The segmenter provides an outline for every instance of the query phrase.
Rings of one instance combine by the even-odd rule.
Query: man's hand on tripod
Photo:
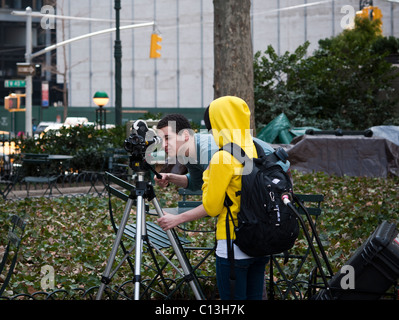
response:
[[[162,177],[162,179],[157,179],[159,178],[154,177],[155,182],[161,187],[166,187],[171,183],[183,188],[186,188],[188,184],[188,180],[186,175],[175,174],[171,173],[159,173]]]
[[[157,221],[161,228],[165,231],[171,229],[175,227],[182,222],[181,220],[182,216],[180,215],[178,215],[170,214],[164,211],[164,216],[158,219]]]
[[[162,177],[162,179],[158,179],[155,175],[154,179],[156,183],[157,184],[161,187],[167,187],[169,184],[169,174],[167,173],[160,173],[160,174]]]

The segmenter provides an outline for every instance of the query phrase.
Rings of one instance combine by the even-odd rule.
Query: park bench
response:
[[[63,193],[58,189],[57,185],[57,181],[60,176],[61,178],[61,173],[55,171],[53,167],[50,159],[48,154],[32,154],[28,153],[24,154],[22,159],[23,175],[22,182],[26,183],[27,196],[29,197],[30,184],[39,185],[47,184],[47,189],[44,190],[43,197],[49,190],[49,196],[51,196],[54,188],[61,194]]]
[[[8,242],[2,255],[0,266],[0,275],[4,277],[4,282],[0,283],[0,298],[7,287],[14,270],[17,261],[18,253],[21,243],[22,238],[26,224],[25,221],[16,215],[12,215],[11,220],[12,226],[10,231],[9,229],[7,238]]]
[[[304,266],[306,261],[310,259],[309,255],[312,255],[311,248],[315,240],[320,253],[325,263],[325,267],[328,273],[327,277],[332,277],[332,271],[317,233],[317,223],[322,213],[321,205],[324,200],[324,196],[320,194],[295,194],[296,199],[303,205],[303,208],[296,203],[295,206],[301,216],[303,216],[307,219],[312,219],[308,221],[309,229],[301,230],[302,236],[306,231],[310,237],[311,245],[302,237],[298,238],[297,243],[288,253],[288,255],[280,254],[271,256],[269,267],[269,277],[268,282],[269,284],[268,297],[271,301],[278,296],[278,299],[284,300],[289,299],[299,299],[310,298],[311,286],[310,280],[299,279],[300,273]],[[298,252],[294,252],[300,239],[306,243],[302,249]],[[287,261],[295,262],[285,269],[284,267]]]
[[[102,165],[100,169],[96,170],[84,170],[82,174],[84,175],[86,181],[90,181],[90,187],[87,193],[90,193],[93,189],[98,195],[102,195],[106,188],[106,174],[107,172],[121,179],[127,180],[129,173],[129,156],[125,150],[120,148],[107,148],[105,152],[101,155],[102,159]]]

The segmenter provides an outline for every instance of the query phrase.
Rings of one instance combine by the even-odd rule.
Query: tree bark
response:
[[[230,95],[239,97],[246,101],[251,111],[251,127],[255,132],[254,109],[253,55],[251,32],[250,7],[251,5],[251,0],[213,0],[214,8],[214,98]]]

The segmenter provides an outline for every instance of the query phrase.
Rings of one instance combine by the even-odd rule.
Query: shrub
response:
[[[356,27],[352,30],[346,30],[337,36],[319,41],[319,47],[311,56],[306,58],[306,53],[309,43],[305,43],[297,48],[294,53],[287,52],[279,57],[270,45],[262,56],[260,52],[255,53],[254,69],[255,89],[255,114],[258,127],[266,124],[284,111],[293,126],[315,126],[324,129],[334,129],[338,128],[356,130],[363,130],[375,125],[390,124],[399,124],[399,120],[394,108],[397,101],[392,94],[394,90],[392,80],[399,75],[394,72],[394,67],[386,61],[386,56],[397,49],[398,42],[391,38],[386,39],[379,35],[379,24],[365,19],[355,19]]]
[[[38,153],[61,154],[65,154],[74,156],[70,163],[71,167],[74,171],[89,170],[100,170],[103,165],[103,154],[110,148],[122,148],[126,134],[124,126],[118,126],[114,128],[103,130],[98,130],[93,126],[76,126],[68,128],[63,127],[58,131],[48,131],[41,137],[37,139],[31,138],[27,138],[17,141],[17,142],[22,153]]]

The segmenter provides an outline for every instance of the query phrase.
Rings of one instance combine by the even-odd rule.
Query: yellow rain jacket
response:
[[[203,173],[203,205],[208,215],[213,216],[218,216],[216,236],[216,240],[226,239],[226,221],[227,209],[224,205],[224,201],[226,193],[233,203],[230,209],[236,226],[237,224],[237,214],[239,210],[241,197],[236,195],[236,192],[241,190],[241,175],[243,165],[227,151],[218,151],[213,156],[210,162],[209,168]],[[216,143],[220,148],[228,143],[233,142],[239,145],[245,151],[249,158],[257,157],[256,149],[253,143],[250,128],[250,111],[245,101],[237,97],[225,96],[215,100],[210,104],[209,111],[209,117],[212,129],[212,133]],[[231,238],[235,240],[234,227],[230,220],[230,230]]]

